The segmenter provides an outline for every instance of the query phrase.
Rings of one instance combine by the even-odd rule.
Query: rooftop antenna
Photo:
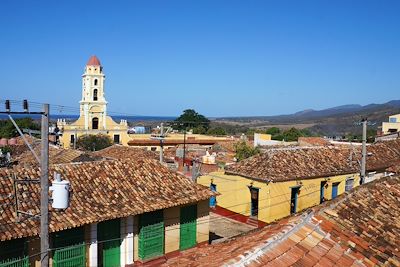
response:
[[[169,126],[165,132],[164,125],[164,123],[161,123],[160,126],[160,134],[152,134],[150,138],[150,139],[155,140],[159,140],[160,142],[160,163],[163,163],[163,147],[164,141],[169,132],[170,132],[171,128]]]

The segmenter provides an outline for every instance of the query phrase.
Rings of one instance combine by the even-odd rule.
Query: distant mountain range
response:
[[[394,114],[400,113],[400,100],[393,100],[386,103],[380,104],[371,104],[363,106],[356,104],[351,104],[339,106],[321,110],[308,109],[287,115],[269,116],[235,117],[219,118],[215,120],[222,122],[224,121],[233,122],[244,123],[249,126],[256,127],[264,127],[276,125],[292,125],[296,128],[296,124],[308,124],[312,125],[309,129],[316,133],[324,135],[345,135],[350,133],[357,134],[361,132],[361,129],[358,123],[361,119],[366,117],[371,122],[370,129],[376,129],[384,121],[388,121],[388,116]]]
[[[294,116],[298,117],[315,118],[319,117],[332,116],[341,114],[352,113],[363,113],[374,112],[378,110],[384,110],[394,108],[400,108],[400,100],[393,100],[383,104],[371,104],[363,106],[358,104],[343,105],[331,108],[321,110],[317,110],[309,109],[292,114]]]

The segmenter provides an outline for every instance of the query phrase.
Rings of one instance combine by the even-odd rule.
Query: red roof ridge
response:
[[[92,66],[100,66],[101,64],[99,59],[94,55],[92,55],[88,61],[86,65],[89,66],[89,65]]]

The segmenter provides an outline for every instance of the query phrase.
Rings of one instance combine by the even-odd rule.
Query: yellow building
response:
[[[268,134],[254,133],[254,147],[260,146],[271,145],[280,142],[274,141],[271,142],[272,138],[272,135]]]
[[[78,120],[70,124],[69,124],[63,119],[59,119],[57,123],[62,133],[60,140],[61,145],[65,148],[73,146],[79,136],[87,134],[107,134],[115,143],[120,144],[127,145],[129,138],[127,131],[128,131],[128,125],[126,120],[123,120],[119,123],[115,122],[110,116],[107,116],[107,103],[104,90],[105,76],[99,60],[96,56],[92,56],[87,63],[82,78],[82,98],[80,102],[80,116]]]
[[[242,161],[236,164],[228,166],[224,172],[216,172],[198,178],[198,183],[209,187],[220,194],[216,198],[216,203],[214,197],[210,201],[211,206],[217,205],[216,212],[227,211],[236,214],[238,218],[246,217],[251,220],[255,219],[264,223],[269,223],[319,204],[326,200],[332,199],[346,191],[350,190],[360,184],[359,167],[356,157],[350,158],[351,149],[330,147],[317,147],[315,148],[299,148],[271,149],[264,153]]]
[[[228,137],[224,137],[212,136],[197,134],[191,134],[189,133],[185,135],[180,133],[169,133],[164,139],[163,143],[163,147],[166,148],[175,147],[185,142],[186,144],[191,145],[211,146],[218,142],[231,141],[233,140]],[[158,151],[160,150],[160,140],[156,139],[156,135],[146,134],[133,134],[129,135],[130,140],[127,145],[134,147],[146,148],[147,150]]]
[[[399,132],[400,130],[400,114],[397,114],[389,116],[389,122],[383,122],[382,125],[382,134],[384,135]]]

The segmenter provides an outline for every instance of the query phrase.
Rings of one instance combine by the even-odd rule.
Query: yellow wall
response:
[[[391,120],[390,119],[394,118],[398,121],[394,123],[391,122],[383,122],[382,125],[382,130],[383,134],[388,134],[389,132],[390,134],[389,129],[397,129],[397,131],[400,131],[400,114],[397,114],[389,116],[389,121]]]
[[[208,242],[209,238],[209,218],[210,220],[209,213],[209,200],[205,200],[198,203],[197,210],[197,234],[196,239],[197,237],[197,243],[199,243]]]
[[[382,125],[382,130],[383,134],[388,134],[389,132],[390,134],[389,129],[397,129],[397,131],[400,131],[400,123],[394,123],[387,122],[383,122]],[[398,120],[399,122],[400,122],[400,120]]]
[[[168,253],[179,250],[180,240],[180,207],[175,207],[164,210],[165,235],[165,253]]]
[[[126,146],[130,138],[127,132],[128,130],[128,126],[124,124],[119,124],[113,121],[111,117],[107,116],[106,119],[106,129],[99,121],[99,129],[95,130],[91,129],[84,129],[84,119],[85,118],[81,117],[73,123],[60,126],[63,130],[63,134],[60,138],[60,142],[62,147],[67,148],[71,147],[70,139],[71,141],[71,135],[75,135],[76,139],[83,135],[88,134],[104,134],[108,135],[113,142],[114,134],[120,135],[120,143]],[[89,124],[91,128],[91,121]]]
[[[251,202],[249,185],[259,188],[259,208],[258,219],[268,223],[290,215],[290,209],[291,187],[295,187],[301,184],[300,193],[298,197],[297,212],[319,204],[320,198],[320,187],[321,181],[327,180],[328,187],[324,191],[324,198],[331,199],[333,183],[340,182],[338,189],[338,195],[342,194],[345,190],[345,182],[347,177],[354,177],[354,187],[359,186],[359,174],[353,174],[294,181],[270,183],[255,181],[240,176],[226,175],[221,171],[197,178],[198,183],[206,186],[210,185],[211,181],[216,184],[217,190],[221,195],[217,197],[217,205],[232,211],[246,216],[250,216]]]

